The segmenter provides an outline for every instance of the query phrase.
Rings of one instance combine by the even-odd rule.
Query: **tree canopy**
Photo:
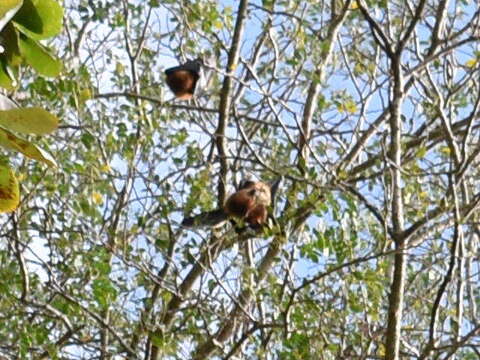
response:
[[[11,359],[326,359],[479,359],[480,353],[479,155],[480,151],[480,2],[473,0],[195,0],[189,1],[91,0],[8,0],[0,5],[0,167],[0,316],[0,356]],[[217,227],[185,228],[182,218],[221,207],[244,179],[249,177],[267,182],[282,178],[268,224],[259,231],[241,231],[229,221]],[[192,100],[179,101],[167,87],[164,70],[198,57],[203,60],[202,77]]]

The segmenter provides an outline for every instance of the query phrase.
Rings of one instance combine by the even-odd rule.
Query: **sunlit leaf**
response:
[[[100,169],[101,172],[110,172],[111,170],[111,168],[109,164],[105,164],[101,166]]]
[[[386,352],[385,350],[385,346],[381,343],[380,342],[377,350],[377,353],[380,357],[384,357]]]
[[[350,101],[345,102],[344,106],[346,111],[350,113],[354,113],[357,112],[357,107],[355,103],[355,102],[348,100]]]
[[[0,5],[0,32],[10,20],[18,11],[21,7],[23,3],[23,0],[1,0]]]
[[[223,22],[222,24],[221,20],[217,19],[214,22],[213,20],[213,25],[217,30],[221,30],[223,27]]]
[[[54,57],[42,46],[34,40],[31,39],[24,36],[20,36],[19,41],[19,45],[20,51],[22,55],[25,59],[28,64],[33,67],[36,71],[42,75],[50,77],[55,77],[59,74],[62,69],[62,65],[60,61]]]
[[[451,152],[449,147],[447,146],[441,146],[443,147],[439,147],[441,148],[439,149],[442,154],[449,156]]]
[[[427,148],[425,146],[421,146],[417,149],[416,154],[416,156],[421,159],[423,159],[427,153]]]
[[[92,98],[92,94],[90,89],[88,88],[83,88],[79,93],[79,100],[81,104],[84,104],[86,101],[91,99]]]
[[[468,68],[473,68],[477,64],[478,60],[479,59],[473,58],[471,59],[470,59],[466,61],[465,66],[470,67]]]
[[[19,203],[19,185],[14,173],[12,169],[7,165],[0,165],[0,212],[10,212],[16,209]]]
[[[350,100],[345,101],[345,102],[337,104],[337,110],[342,113],[346,113],[345,112],[349,113],[353,113],[357,112],[357,107],[355,102],[351,100]]]
[[[39,40],[48,38],[57,35],[62,30],[63,16],[63,8],[54,0],[24,0],[24,3],[13,19],[16,26],[20,31],[32,39]]]
[[[6,149],[20,152],[27,157],[35,160],[40,161],[50,166],[55,167],[57,166],[56,162],[50,154],[45,151],[34,144],[24,139],[18,137],[7,130],[0,128],[0,145]]]
[[[99,205],[101,205],[103,202],[103,198],[101,194],[97,192],[93,192],[91,195],[92,200],[94,204]]]
[[[31,108],[19,108],[0,111],[0,126],[4,127],[10,130],[27,134],[34,134],[41,135],[50,133],[58,128],[58,119],[53,115],[44,109],[37,107],[33,107]]]

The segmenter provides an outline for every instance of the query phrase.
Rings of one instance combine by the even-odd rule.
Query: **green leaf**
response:
[[[24,0],[24,4],[13,19],[16,26],[22,33],[35,40],[42,40],[57,35],[62,30],[63,14],[63,8],[54,0]]]
[[[360,303],[358,298],[356,295],[352,294],[348,299],[348,304],[350,309],[355,313],[359,313],[363,311],[364,310],[364,306]]]
[[[16,81],[12,78],[7,70],[7,67],[4,58],[0,58],[0,87],[4,88],[8,90],[12,90],[14,89],[16,85]]]
[[[50,133],[58,128],[58,119],[53,115],[41,108],[37,107],[33,107],[31,108],[19,108],[7,110],[0,110],[0,126],[4,127],[10,130],[22,133],[41,135]]]
[[[18,181],[12,169],[8,165],[4,164],[0,166],[0,212],[10,212],[16,209],[19,203],[19,186]]]
[[[0,3],[0,32],[10,20],[18,11],[21,7],[23,3],[23,0],[2,0]]]
[[[0,128],[0,145],[6,149],[16,151],[21,153],[29,158],[42,162],[50,166],[55,167],[57,166],[56,162],[50,154],[38,147],[34,144],[24,139],[18,137],[12,133],[5,129]]]
[[[267,9],[271,10],[273,9],[274,1],[272,0],[262,0],[262,3],[263,7],[267,8]]]
[[[91,149],[92,147],[95,143],[96,139],[93,135],[87,132],[85,132],[81,137],[80,139],[87,149]]]
[[[105,278],[95,279],[92,285],[93,294],[95,299],[100,306],[105,309],[108,308],[109,304],[113,302],[117,295],[117,290],[113,286],[110,280],[106,276]]]
[[[422,145],[424,146],[420,146],[417,150],[416,153],[416,157],[422,159],[424,158],[427,152],[427,150],[426,146]]]
[[[61,62],[50,54],[47,50],[36,41],[31,39],[24,36],[20,36],[19,41],[19,45],[20,51],[23,56],[28,64],[32,66],[36,71],[42,75],[49,77],[56,77],[60,72],[62,68]]]

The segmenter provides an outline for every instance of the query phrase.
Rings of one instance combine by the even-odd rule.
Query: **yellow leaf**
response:
[[[215,20],[213,23],[213,25],[217,30],[221,30],[223,27],[223,23],[219,20]]]
[[[380,355],[378,356],[382,357],[384,356],[386,352],[385,350],[386,350],[384,345],[383,344],[379,344],[379,346],[377,350],[377,355]]]
[[[100,169],[101,172],[107,172],[111,171],[111,168],[109,164],[105,164],[101,166]]]
[[[449,154],[450,156],[450,148],[447,146],[441,146],[443,147],[439,147],[441,148],[439,149],[441,153],[448,156]]]
[[[93,192],[91,196],[93,202],[97,205],[101,205],[103,202],[103,198],[101,194],[97,192]]]
[[[357,107],[355,103],[351,100],[348,100],[343,103],[341,103],[337,104],[337,110],[341,113],[346,113],[344,112],[353,113],[357,112]]]
[[[358,2],[357,1],[353,1],[350,6],[350,7],[351,10],[355,10],[359,8]]]
[[[19,185],[16,177],[11,168],[7,165],[0,165],[0,212],[10,212],[14,210],[18,207],[19,201]]]
[[[354,113],[357,112],[357,107],[354,101],[348,100],[344,105],[346,111],[350,113]]]
[[[422,146],[418,148],[416,152],[416,156],[421,159],[425,156],[427,152],[427,148],[424,146]]]
[[[83,88],[79,93],[79,99],[80,103],[84,103],[88,100],[92,98],[92,96],[91,92],[89,88]]]
[[[57,166],[56,162],[50,154],[38,147],[34,144],[26,140],[22,139],[5,129],[0,128],[0,146],[1,146],[9,150],[14,150],[19,152],[32,159],[40,161],[50,166],[55,167]]]
[[[348,172],[341,170],[337,172],[337,174],[338,178],[344,180],[348,178]]]
[[[41,108],[37,107],[33,107],[31,108],[20,108],[0,111],[0,126],[4,127],[10,130],[25,133],[41,135],[49,133],[55,130],[58,126],[58,119],[53,115]]]
[[[117,61],[115,71],[119,74],[124,74],[125,72],[125,67],[122,63],[118,62]]]
[[[353,69],[356,74],[361,74],[365,73],[365,65],[362,63],[359,62],[355,64],[354,69]]]
[[[473,58],[466,61],[465,66],[470,67],[468,68],[473,68],[477,64],[478,60],[479,59]]]

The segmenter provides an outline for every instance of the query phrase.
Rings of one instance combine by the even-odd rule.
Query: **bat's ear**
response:
[[[183,70],[187,70],[195,72],[198,74],[200,73],[201,68],[202,64],[202,60],[199,58],[198,58],[194,60],[189,60],[184,64],[183,65]]]
[[[248,178],[244,178],[244,180],[243,178],[239,184],[238,189],[239,190],[240,190],[253,186],[255,183],[256,182]]]
[[[239,190],[247,188],[252,186],[257,182],[260,180],[251,172],[243,168],[239,168],[238,174],[241,179],[241,180],[238,184],[237,190]]]
[[[184,71],[190,71],[194,73],[199,77],[200,77],[200,72],[202,64],[201,59],[197,59],[193,60],[189,60],[183,64],[181,64],[177,66],[169,68],[164,71],[167,76],[173,74],[174,72],[183,70]]]
[[[278,178],[269,183],[270,187],[271,195],[271,206],[274,207],[276,195],[281,184],[283,180],[283,178],[282,176]]]

